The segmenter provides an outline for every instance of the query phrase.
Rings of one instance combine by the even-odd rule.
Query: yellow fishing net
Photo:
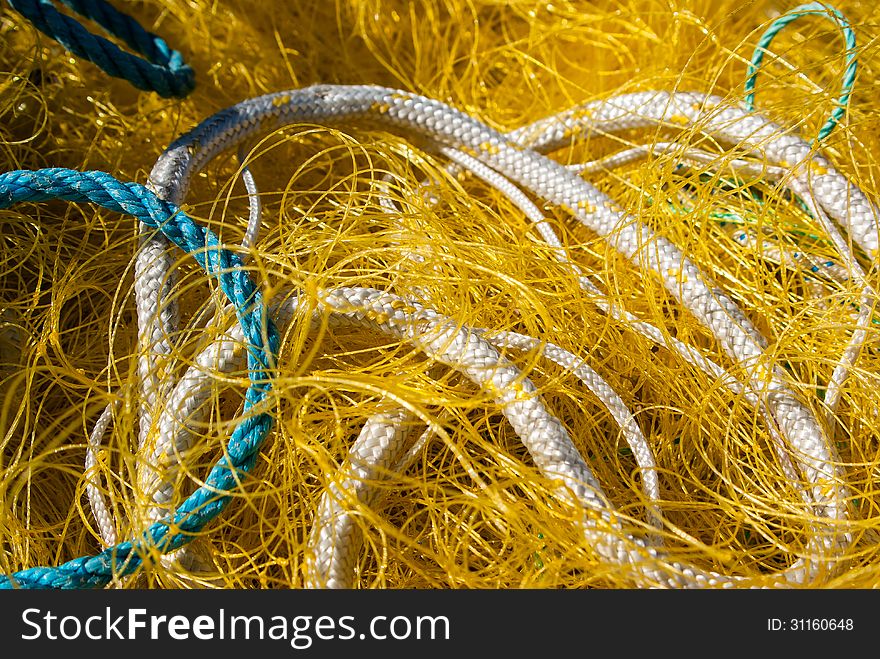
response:
[[[165,147],[210,114],[254,95],[318,83],[386,85],[437,98],[505,132],[583,102],[623,92],[662,89],[742,97],[747,63],[764,27],[794,3],[719,1],[524,2],[351,0],[290,2],[153,0],[129,3],[124,9],[182,53],[197,73],[197,88],[186,100],[161,100],[72,56],[4,5],[0,12],[0,169],[95,168],[141,184]],[[308,293],[338,286],[370,286],[417,298],[463,325],[522,332],[554,343],[585,359],[620,394],[655,451],[662,497],[660,505],[670,557],[761,584],[805,550],[811,515],[779,465],[765,421],[742,397],[598,310],[519,210],[503,195],[472,177],[449,175],[445,160],[406,138],[355,124],[341,127],[295,125],[265,136],[247,155],[263,202],[264,222],[249,267],[268,297],[286,287]],[[630,575],[600,559],[584,539],[576,511],[538,470],[491,395],[406,344],[354,329],[309,332],[307,322],[294,322],[284,333],[273,400],[276,425],[233,503],[192,544],[207,572],[155,561],[119,584],[125,587],[301,587],[307,542],[320,497],[339,476],[360,427],[390,399],[407,407],[436,433],[410,467],[377,484],[383,491],[374,506],[354,505],[363,542],[354,585],[361,588],[631,587]],[[52,203],[0,211],[0,569],[4,574],[96,553],[103,548],[85,496],[84,460],[87,437],[107,402],[120,402],[95,470],[122,534],[146,524],[148,504],[137,492],[137,331],[132,292],[137,223],[91,207]],[[772,358],[791,372],[800,393],[822,419],[824,389],[854,327],[860,288],[850,280],[816,276],[785,261],[784,254],[806,253],[819,262],[837,262],[839,253],[809,214],[772,182],[723,180],[699,171],[679,171],[673,158],[647,158],[588,178],[675,244],[732,296],[770,341]],[[880,417],[877,400],[880,352],[870,336],[843,388],[840,404],[828,424],[849,488],[853,541],[839,570],[818,583],[828,587],[869,587],[880,579]],[[845,64],[843,39],[833,23],[809,16],[780,32],[760,72],[756,110],[812,140],[834,106]],[[611,416],[573,375],[532,353],[506,353],[536,384],[547,407],[561,420],[623,518],[643,527],[647,512],[638,467]],[[710,334],[654,279],[629,263],[558,207],[543,208],[581,269],[598,275],[612,300],[739,373]],[[880,8],[855,1],[842,8],[858,36],[859,72],[845,118],[823,146],[834,166],[876,200],[880,170],[880,111],[877,101]],[[241,243],[249,208],[234,153],[218,159],[194,180],[186,209],[232,245]],[[246,374],[238,371],[213,387],[210,408],[177,485],[182,499],[220,455],[241,406]],[[183,319],[172,368],[190,365],[206,333],[187,327],[216,294],[190,258],[181,254],[177,289]],[[552,154],[561,163],[579,163],[674,134],[653,127],[590,139]],[[732,235],[745,222],[763,240],[741,246]],[[389,195],[403,211],[392,218],[380,196]],[[707,146],[698,132],[685,132],[678,141]]]

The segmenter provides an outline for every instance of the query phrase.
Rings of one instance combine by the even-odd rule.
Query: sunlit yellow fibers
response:
[[[302,585],[305,546],[319,499],[337,475],[364,421],[391,399],[406,402],[421,423],[433,421],[439,432],[407,470],[384,481],[375,507],[358,506],[355,518],[365,538],[356,581],[358,587],[627,587],[632,576],[596,557],[579,530],[582,516],[537,469],[488,392],[396,340],[308,318],[320,292],[342,285],[390,289],[468,325],[527,333],[570,349],[603,375],[627,403],[656,454],[670,557],[749,579],[749,585],[766,585],[768,575],[804,551],[812,516],[776,459],[769,430],[745,400],[602,313],[509,200],[469,177],[454,180],[444,173],[445,162],[404,138],[347,125],[287,127],[250,146],[248,158],[264,202],[264,224],[248,266],[270,294],[292,286],[307,302],[284,334],[275,402],[278,424],[235,502],[195,543],[214,575],[156,563],[122,586],[290,587]],[[585,101],[637,89],[694,90],[740,101],[746,62],[775,2],[625,0],[599,7],[589,3],[451,0],[412,3],[386,0],[284,3],[153,0],[129,7],[139,21],[178,47],[199,74],[196,92],[180,103],[140,93],[64,53],[3,6],[0,10],[0,163],[4,170],[55,166],[105,170],[139,183],[172,140],[215,111],[255,95],[318,83],[381,84],[441,99],[507,131]],[[0,211],[3,362],[0,368],[0,568],[4,573],[96,552],[100,543],[83,494],[88,478],[97,476],[124,533],[145,523],[149,502],[135,494],[137,393],[132,258],[137,245],[134,224],[91,208],[51,205]],[[848,313],[859,298],[855,283],[823,280],[817,289],[804,273],[735,243],[711,213],[734,212],[776,243],[834,261],[838,256],[818,226],[774,183],[721,186],[717,175],[675,170],[675,158],[664,154],[589,179],[671,240],[736,300],[772,343],[766,360],[791,371],[805,400],[820,414],[823,389],[856,321]],[[872,347],[860,355],[830,429],[850,487],[854,539],[844,571],[821,582],[828,587],[872,587],[880,576],[880,517],[877,392],[880,357]],[[567,429],[629,529],[647,530],[638,468],[613,420],[574,377],[531,353],[508,351]],[[812,136],[830,112],[844,63],[840,36],[828,21],[804,19],[779,34],[760,75],[759,111],[781,124]],[[598,277],[611,300],[736,371],[706,331],[668,296],[658,278],[645,277],[557,207],[542,208],[581,269]],[[877,9],[852,3],[845,10],[862,43],[859,76],[846,120],[829,139],[824,156],[870,194],[877,194],[880,109],[870,91],[878,82]],[[245,232],[248,205],[233,153],[195,178],[188,200],[195,215],[236,246]],[[240,411],[245,372],[219,378],[178,482],[181,497],[205,476]],[[169,357],[168,370],[177,377],[214,333],[189,325],[211,295],[210,285],[187,259],[180,258],[180,347]],[[609,136],[572,134],[572,147],[553,155],[562,163],[590,161],[630,146],[671,139],[682,131],[672,125]],[[106,402],[119,404],[95,475],[82,473],[85,440]],[[720,147],[689,128],[680,139],[702,150]],[[380,200],[386,194],[399,210],[391,214]]]

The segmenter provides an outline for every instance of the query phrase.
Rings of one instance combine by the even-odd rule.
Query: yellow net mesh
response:
[[[64,167],[105,170],[124,180],[142,181],[172,139],[227,105],[258,94],[317,83],[382,84],[446,101],[497,128],[510,130],[584,101],[630,90],[691,90],[740,99],[748,59],[763,28],[791,3],[731,1],[503,2],[472,0],[266,3],[167,0],[130,3],[126,10],[177,48],[197,72],[197,89],[184,101],[169,101],[129,86],[72,57],[5,6],[0,11],[0,169]],[[296,125],[266,136],[247,155],[265,205],[263,228],[249,267],[269,295],[287,287],[312,295],[319,287],[370,286],[416,297],[462,324],[526,333],[555,343],[586,359],[622,395],[656,453],[670,556],[761,584],[805,550],[811,514],[778,465],[767,426],[747,403],[691,366],[600,312],[511,201],[477,180],[447,175],[445,161],[404,138],[357,125],[335,128]],[[127,587],[301,587],[307,540],[320,497],[335,480],[362,425],[390,397],[436,428],[436,436],[410,468],[382,482],[379,503],[354,509],[364,540],[355,583],[358,588],[630,587],[627,575],[598,559],[578,528],[576,511],[557,496],[554,483],[540,474],[491,395],[402,343],[354,330],[307,331],[307,322],[294,322],[284,335],[275,398],[276,427],[265,444],[254,472],[223,514],[193,545],[212,570],[207,576],[157,562],[120,584]],[[136,223],[87,207],[53,203],[0,212],[0,474],[0,570],[6,573],[99,552],[100,540],[85,498],[85,440],[107,402],[121,401],[97,471],[123,534],[146,521],[148,503],[136,496],[136,324],[132,294]],[[826,262],[840,259],[829,239],[804,210],[772,182],[726,183],[699,170],[677,171],[673,158],[650,158],[589,179],[677,245],[735,299],[771,342],[770,356],[791,371],[803,397],[822,417],[824,388],[854,326],[855,282],[817,278],[756,246],[740,246],[732,237],[736,216],[783,253],[801,251]],[[830,428],[847,479],[855,538],[841,570],[818,584],[830,587],[870,587],[880,578],[880,424],[877,403],[880,354],[872,337],[849,376]],[[844,65],[842,37],[828,21],[806,18],[779,34],[758,80],[758,111],[812,139],[833,107]],[[635,461],[610,415],[575,378],[532,353],[510,353],[563,423],[622,516],[644,525],[646,503]],[[559,208],[544,208],[578,264],[604,281],[611,300],[737,371],[710,336],[653,278],[635,268]],[[871,3],[848,3],[844,9],[859,38],[859,74],[846,118],[823,147],[834,166],[875,199],[880,165],[880,113],[876,101],[879,10]],[[230,244],[240,243],[247,223],[247,199],[233,154],[219,158],[195,179],[186,208]],[[210,409],[178,483],[181,498],[199,483],[222,449],[240,405],[246,375],[239,371],[214,387]],[[181,255],[178,296],[184,321],[171,369],[186,368],[206,334],[186,328],[213,294],[190,258]],[[563,163],[580,162],[673,135],[655,128],[593,139],[552,154]],[[401,216],[391,218],[379,201],[385,193],[402,206]],[[687,144],[711,147],[695,130],[677,138]],[[436,205],[422,192],[424,179],[442,181],[429,189]]]

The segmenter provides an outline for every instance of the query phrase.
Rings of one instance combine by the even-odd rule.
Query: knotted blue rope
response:
[[[36,28],[59,42],[69,51],[94,63],[109,75],[127,80],[138,89],[153,91],[164,97],[184,97],[193,90],[195,82],[193,69],[185,64],[180,53],[170,48],[163,39],[143,29],[134,18],[115,9],[103,0],[60,0],[75,12],[98,23],[110,34],[119,38],[146,59],[127,53],[109,41],[89,32],[75,20],[59,12],[51,0],[9,0],[10,5],[33,23]]]
[[[192,254],[206,273],[217,278],[224,293],[234,305],[248,345],[249,382],[242,418],[232,433],[223,457],[216,462],[203,485],[180,505],[171,520],[154,523],[141,538],[120,543],[96,555],[78,558],[57,567],[35,567],[18,572],[10,577],[0,576],[0,588],[86,588],[104,586],[114,577],[132,573],[149,553],[166,553],[182,546],[225,508],[241,477],[253,468],[260,446],[272,426],[272,417],[267,411],[250,411],[266,399],[271,387],[270,380],[279,341],[277,330],[267,314],[261,294],[245,271],[238,256],[223,249],[212,232],[198,225],[177,207],[162,200],[141,184],[120,182],[108,174],[96,171],[84,172],[58,168],[33,171],[14,171],[0,175],[0,209],[19,203],[61,199],[76,202],[89,202],[113,211],[134,216],[149,226],[158,229],[176,245]]]
[[[749,64],[745,86],[745,106],[750,111],[754,111],[754,89],[757,72],[767,48],[778,32],[790,23],[806,15],[820,15],[832,20],[842,29],[846,44],[846,67],[844,73],[840,96],[830,117],[820,130],[816,140],[821,141],[830,134],[843,116],[853,88],[857,70],[856,43],[855,34],[845,16],[834,7],[824,5],[817,2],[813,2],[796,7],[777,18],[763,34]]]

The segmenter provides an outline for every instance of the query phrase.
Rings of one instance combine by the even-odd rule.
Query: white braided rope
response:
[[[501,136],[437,103],[397,92],[372,88],[312,88],[317,96],[331,106],[323,114],[348,117],[355,112],[377,112],[381,116],[391,116],[391,124],[400,123],[428,132],[428,136],[443,139],[446,126],[459,143],[479,154],[499,169],[509,169],[506,173],[526,184],[533,180],[532,189],[538,194],[571,207],[587,206],[582,198],[575,203],[576,195],[569,188],[582,188],[581,196],[596,200],[591,215],[581,212],[582,217],[600,233],[609,234],[621,219],[613,204],[593,187],[579,179],[565,180],[566,171],[551,161],[543,161],[504,143]],[[715,332],[732,353],[741,359],[757,356],[762,346],[759,335],[736,310],[732,302],[710,290],[699,279],[691,282],[694,294],[686,295],[691,291],[681,290],[681,297]],[[789,395],[779,381],[780,369],[770,376],[770,386],[777,390],[771,404],[784,433],[804,420],[818,431],[794,439],[796,448],[807,455],[806,475],[812,482],[822,478],[832,481],[832,490],[836,490],[833,477],[838,476],[826,468],[831,461],[831,453],[819,429],[803,406]],[[659,237],[655,242],[658,248],[655,261],[669,288],[671,275],[663,272],[663,266],[673,263],[684,272],[691,271],[695,277],[700,273],[667,241]],[[645,227],[627,224],[617,231],[614,242],[620,251],[630,256],[635,256],[640,243],[651,237]],[[313,99],[308,96],[298,104],[277,94],[253,101],[257,106],[262,99],[264,114],[274,115],[278,107],[285,108],[285,104],[272,102],[287,100],[295,114],[306,114],[301,119],[314,120]],[[220,121],[216,131],[221,137],[213,141],[210,134],[200,136],[199,144],[222,144],[227,135],[250,125],[245,116],[259,111],[246,103],[235,107],[236,115],[245,115],[230,125]],[[826,498],[819,487],[816,499]],[[718,311],[707,315],[719,301]],[[840,514],[839,506],[835,504],[832,512]],[[685,290],[691,278],[680,287]],[[735,314],[733,323],[729,322],[731,314]],[[189,160],[187,151],[182,160]]]
[[[407,432],[409,418],[404,409],[386,411],[369,418],[351,449],[348,462],[354,474],[324,494],[313,529],[312,544],[316,574],[311,576],[309,586],[324,583],[343,588],[340,574],[351,575],[350,565],[357,547],[352,540],[352,520],[341,504],[345,497],[354,497],[369,505],[376,493],[366,481],[378,479],[380,474],[399,462]],[[202,351],[172,392],[159,420],[160,434],[176,439],[163,453],[154,453],[149,463],[156,468],[147,490],[153,493],[157,517],[169,513],[169,504],[177,487],[177,472],[181,458],[192,446],[193,435],[190,428],[201,421],[203,409],[212,385],[220,375],[241,367],[243,363],[243,345],[237,333],[226,333]],[[614,418],[634,456],[642,477],[642,487],[648,502],[648,511],[652,525],[659,528],[661,524],[657,504],[660,494],[653,452],[630,411],[610,385],[584,361],[563,348],[515,332],[494,332],[488,337],[485,330],[467,330],[481,334],[491,345],[525,351],[537,350],[541,355],[568,370],[584,383]],[[391,296],[388,304],[398,307],[403,321],[415,323],[420,319],[414,313],[421,308],[400,298]],[[281,322],[286,322],[296,305],[289,302],[290,314],[284,308],[275,312]],[[571,442],[561,434],[552,440],[560,445]],[[372,310],[364,308],[363,313],[368,316]],[[339,543],[351,543],[351,546],[335,546]],[[577,450],[568,445],[567,450]]]
[[[561,424],[545,408],[533,384],[491,346],[488,341],[525,350],[541,349],[543,355],[567,368],[584,381],[619,422],[642,468],[645,488],[656,493],[653,456],[647,442],[632,441],[632,435],[642,436],[632,416],[610,387],[580,359],[565,350],[516,333],[488,333],[459,326],[444,317],[387,292],[361,288],[340,288],[319,293],[319,303],[310,320],[315,328],[321,324],[319,314],[329,312],[330,327],[352,326],[366,328],[415,344],[429,356],[460,371],[482,387],[494,393],[504,413],[544,475],[561,480],[560,497],[573,500],[588,513],[583,520],[585,539],[600,556],[628,572],[636,585],[676,587],[728,587],[749,582],[746,578],[722,575],[673,561],[664,562],[662,550],[645,539],[631,534],[617,522],[616,511]],[[353,501],[370,504],[377,493],[369,484],[400,465],[406,431],[406,412],[393,410],[371,417],[353,446],[345,476],[324,495],[310,539],[308,586],[344,587],[351,584],[358,540],[350,510]],[[236,353],[244,346],[240,327],[234,326],[201,353],[177,390],[182,402],[186,397],[204,400],[204,393],[219,374],[217,369],[235,369]],[[281,327],[290,321],[301,301],[293,296],[272,310]],[[778,585],[801,580],[808,569],[804,560],[797,560],[791,567],[777,574]],[[178,423],[170,412],[167,416],[181,437],[186,437],[185,424]]]
[[[153,232],[145,233],[148,227],[141,222],[135,273],[135,297],[137,301],[140,354],[138,365],[142,399],[140,408],[138,449],[143,448],[152,426],[154,414],[162,409],[159,361],[174,347],[172,335],[178,324],[178,310],[176,300],[171,295],[175,281],[168,241],[160,234]],[[242,146],[238,152],[242,176],[248,196],[249,210],[248,224],[241,245],[242,249],[249,250],[256,243],[261,223],[262,205],[253,175],[246,163],[246,154]],[[104,496],[93,479],[87,483],[87,496],[104,545],[108,547],[117,544],[117,531]],[[91,470],[96,464],[98,451],[112,418],[116,403],[111,403],[106,406],[90,434],[85,461],[85,472]],[[215,311],[213,298],[192,321],[192,326],[198,326]],[[247,251],[242,260],[247,261]],[[164,386],[168,389],[168,377]]]
[[[538,207],[516,186],[500,174],[464,152],[444,147],[441,152],[462,168],[473,174],[503,194],[522,211],[525,216],[534,223],[545,242],[552,247],[557,259],[571,268],[577,274],[579,284],[601,310],[625,326],[659,345],[665,346],[683,357],[685,361],[705,373],[713,380],[718,380],[727,388],[736,394],[744,394],[751,405],[757,405],[757,398],[751,391],[743,391],[742,385],[726,370],[693,347],[671,336],[665,335],[660,329],[612,303],[607,297],[571,259],[552,227]]]
[[[376,414],[367,419],[351,449],[345,465],[337,476],[342,478],[332,482],[319,501],[309,539],[306,554],[305,588],[348,588],[352,585],[360,542],[353,511],[358,501],[365,506],[372,506],[381,491],[372,484],[385,476],[384,470],[401,459],[413,417],[405,408],[396,408],[390,411]]]
[[[98,453],[103,437],[111,422],[116,405],[112,403],[106,406],[96,423],[89,437],[86,453],[84,472],[88,479],[86,487],[87,495],[93,515],[97,523],[100,536],[106,547],[113,546],[117,543],[117,531],[114,519],[97,483],[97,474],[92,473],[96,468],[98,460]]]
[[[629,129],[664,125],[674,128],[690,127],[751,153],[770,164],[786,170],[792,178],[800,180],[829,215],[843,226],[861,248],[873,258],[877,256],[880,237],[878,230],[878,209],[859,188],[851,183],[806,141],[758,114],[748,112],[719,97],[687,92],[652,91],[622,95],[580,106],[514,131],[511,135],[517,142],[542,152],[548,152],[565,146],[575,139],[591,134],[610,134]]]
[[[818,550],[831,549],[850,540],[826,521],[846,519],[843,479],[835,466],[833,454],[821,427],[807,407],[792,394],[781,368],[769,367],[760,360],[765,342],[727,296],[707,284],[697,269],[673,245],[627,215],[595,187],[571,174],[563,166],[509,142],[500,134],[468,117],[435,101],[393,90],[372,87],[318,87],[273,94],[239,104],[211,118],[172,146],[152,171],[151,180],[160,195],[177,204],[182,201],[190,176],[211,157],[259,131],[268,130],[288,123],[325,120],[328,123],[368,117],[390,128],[412,129],[424,137],[464,150],[541,198],[568,207],[578,219],[604,237],[630,260],[660,274],[667,288],[713,332],[727,351],[749,374],[750,388],[760,392],[762,404],[768,406],[809,485],[809,495],[817,503],[815,514],[824,518]],[[667,121],[661,92],[642,99],[635,105],[640,111],[649,104],[654,114],[634,119],[632,108],[624,112],[613,108],[604,114],[601,106],[590,115],[591,122],[599,114],[606,131],[636,124]],[[537,145],[546,150],[566,139],[564,123],[584,118],[575,114],[532,126],[515,136],[534,135]],[[139,318],[157,318],[163,295],[154,284],[150,296],[138,297]],[[760,131],[743,134],[741,125],[732,127],[730,118],[717,126],[742,141]],[[826,176],[829,170],[814,169],[825,189],[839,192],[839,182]],[[840,222],[841,208],[833,203],[829,207],[817,196],[830,215]],[[741,113],[734,118],[733,125],[755,116]],[[794,153],[798,144],[788,143],[782,151]],[[870,236],[865,230],[859,235],[870,244]],[[768,144],[775,144],[770,133],[763,136]],[[167,273],[153,279],[168,282]],[[848,227],[861,226],[861,216]],[[770,123],[758,118],[759,128]],[[693,105],[692,110],[703,110],[703,105]],[[680,123],[677,112],[669,115]]]
[[[856,280],[861,287],[859,310],[855,317],[855,326],[849,342],[839,359],[826,388],[824,401],[829,425],[833,423],[834,413],[840,400],[841,390],[846,379],[867,339],[877,297],[876,293],[867,281],[867,276],[856,258],[851,246],[832,223],[809,191],[805,189],[801,178],[787,176],[787,170],[781,167],[736,158],[721,164],[738,174],[758,176],[769,181],[781,181],[784,186],[803,200],[812,215],[830,238],[842,256],[844,265],[814,261],[809,254],[800,252],[797,259],[781,252],[778,247],[767,247],[762,239],[760,247],[763,256],[787,265],[796,266],[798,260],[806,260],[813,269],[822,269],[833,279],[839,281]],[[717,166],[718,156],[700,149],[683,149],[675,142],[660,142],[650,145],[641,145],[620,151],[595,161],[566,166],[571,170],[582,174],[613,169],[641,159],[648,155],[670,154],[679,150],[680,164],[700,163],[712,170]],[[758,234],[741,228],[732,237],[742,246],[756,246]]]
[[[880,239],[880,210],[859,188],[851,183],[805,140],[763,117],[727,103],[719,97],[682,92],[644,92],[624,95],[590,103],[533,123],[512,133],[514,139],[541,151],[551,151],[566,145],[574,139],[593,134],[611,134],[628,129],[662,124],[677,128],[695,128],[724,142],[759,156],[759,163],[736,159],[725,164],[741,172],[761,176],[771,180],[780,180],[806,203],[814,217],[832,240],[852,278],[861,285],[860,310],[849,342],[833,372],[827,388],[825,400],[829,423],[839,402],[841,388],[867,338],[877,296],[855,256],[849,243],[828,219],[829,214],[875,262],[877,258]],[[631,161],[648,151],[668,151],[669,143],[660,143],[652,147],[637,147],[611,156],[604,162],[589,163],[587,168],[614,167]],[[710,164],[715,155],[692,149],[684,153],[687,159]]]

